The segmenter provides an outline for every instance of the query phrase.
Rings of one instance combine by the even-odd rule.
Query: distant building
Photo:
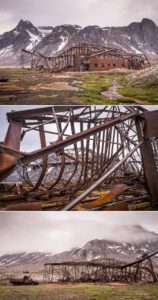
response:
[[[23,49],[22,51],[32,56],[31,68],[37,68],[41,69],[41,67],[49,69],[53,72],[64,71],[70,70],[73,71],[102,71],[117,68],[142,69],[150,66],[147,56],[144,54],[140,54],[128,53],[120,49],[109,47],[105,47],[101,45],[96,45],[88,44],[84,43],[79,45],[73,46],[70,48],[59,53],[56,56],[50,57],[45,56],[37,51],[31,52]]]

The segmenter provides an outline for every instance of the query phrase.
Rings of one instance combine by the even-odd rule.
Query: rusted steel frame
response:
[[[52,112],[55,122],[56,126],[57,126],[58,140],[62,140],[61,125],[59,128],[59,122],[57,117],[55,113],[54,107],[52,107]]]
[[[157,157],[158,155],[157,143],[155,143],[155,139],[153,139],[155,138],[151,139],[151,143],[153,148],[154,156]]]
[[[50,186],[49,186],[48,190],[51,191],[52,191],[55,185],[59,182],[62,177],[64,173],[65,165],[65,156],[63,154],[64,149],[62,149],[60,153],[61,161],[60,171],[56,179],[52,185]],[[59,137],[62,129],[61,126],[61,125],[62,124],[58,123],[59,127],[58,126],[59,133]],[[61,138],[59,139],[62,139],[62,135]]]
[[[142,159],[143,168],[147,186],[149,192],[151,196],[151,200],[150,201],[152,206],[158,205],[158,183],[157,185],[158,172],[155,164],[155,160],[153,151],[150,139],[144,137],[145,133],[143,130],[142,125],[142,120],[144,126],[144,120],[140,119],[141,118],[136,118],[136,125],[138,136],[138,140],[141,140],[143,135],[143,143],[140,148],[140,151]]]
[[[45,130],[44,131],[44,132],[52,135],[58,135],[58,133],[56,132]],[[64,137],[68,137],[71,135],[67,134],[63,134]],[[38,127],[37,129],[32,129],[35,131],[39,132],[39,131]],[[30,126],[30,128],[31,128],[31,127]]]
[[[50,185],[48,189],[50,193],[52,191],[55,185],[57,185],[58,181],[59,182],[63,175],[65,167],[65,157],[62,153],[62,155],[60,155],[61,159],[61,162],[60,171],[56,179],[52,185],[51,186]]]
[[[121,266],[120,262],[114,261],[112,264],[111,259],[108,259],[110,260],[104,263],[104,262],[84,261],[68,261],[62,262],[46,263],[44,265],[45,267],[50,266],[78,266],[76,267],[81,266],[86,266],[86,267],[90,266],[95,267],[99,267],[108,268],[108,267],[112,268],[116,268],[116,266],[121,269],[122,269],[122,264]]]
[[[102,166],[103,161],[105,153],[104,151],[105,137],[105,129],[102,133],[102,142],[101,155],[100,165]]]
[[[85,143],[86,141],[86,147],[85,151],[86,149],[85,157],[85,161],[86,165],[84,171],[84,180],[85,182],[88,178],[88,170],[87,166],[89,162],[89,146],[90,144],[89,137],[87,137]],[[90,130],[90,123],[88,123],[87,126],[87,131]]]
[[[71,209],[83,199],[87,196],[97,187],[102,183],[114,172],[132,155],[142,144],[143,143],[142,141],[129,153],[120,161],[114,166],[106,173],[93,184],[81,195],[77,197],[77,198],[73,200],[65,207],[61,210],[66,211]]]
[[[42,181],[44,178],[47,170],[48,164],[47,165],[48,159],[48,155],[44,155],[43,158],[43,164],[41,173],[35,185],[33,190],[35,190],[39,187],[42,182]],[[39,132],[40,136],[41,146],[42,148],[46,147],[46,140],[44,130],[44,126],[40,126],[39,128]]]
[[[111,145],[111,140],[113,127],[110,127],[109,130],[109,134],[107,144],[107,150],[106,155],[109,160],[110,155]]]
[[[92,150],[91,165],[91,177],[93,177],[95,165],[95,154],[96,142],[97,134],[94,133],[93,138],[93,146]]]
[[[158,254],[158,251],[153,252],[155,253],[147,254],[146,256],[136,260],[136,261],[126,264],[121,267],[122,269],[128,267],[132,266],[138,263],[140,263],[146,260],[147,259],[148,259]]]
[[[79,186],[82,179],[83,173],[84,175],[84,170],[85,166],[83,164],[82,166],[79,178],[76,185],[76,189],[75,189],[76,191],[78,186]],[[81,146],[81,158],[83,163],[85,163],[84,156],[84,143],[82,138],[80,142]],[[80,123],[80,132],[83,132],[83,123]]]
[[[122,138],[127,140],[129,142],[134,145],[136,145],[136,142],[132,140],[129,136],[129,131],[131,130],[132,122],[135,120],[131,119],[131,126],[129,126],[127,131],[124,133],[123,133],[119,127],[119,126],[116,125],[115,127],[119,133],[122,137]],[[136,133],[135,131],[135,135],[136,137]]]
[[[110,156],[112,156],[114,151],[114,144],[116,133],[115,127],[112,128],[112,133],[111,146],[111,151]],[[117,147],[118,147],[118,146],[117,145]]]
[[[37,117],[39,117],[43,118],[45,114],[50,115],[52,115],[52,106],[49,106],[47,107],[38,108],[34,109],[30,109],[19,111],[7,113],[7,117],[8,121],[14,120],[15,121],[19,121],[27,119],[31,119],[31,120]],[[74,106],[70,105],[66,106],[62,106],[56,105],[58,106],[53,106],[55,110],[56,113],[61,112],[67,112],[67,110],[71,108],[75,110],[77,110],[81,108],[88,107],[86,106],[81,105],[79,106]]]
[[[72,109],[70,108],[69,116],[68,117],[65,127],[64,127],[62,131],[61,129],[61,136],[63,136],[70,122],[72,113]]]
[[[25,49],[22,49],[21,51],[28,54],[35,56],[38,56],[37,52],[32,52]]]
[[[96,171],[98,171],[99,167],[99,163],[100,149],[100,142],[101,132],[98,133],[96,144],[97,150],[96,156],[97,154],[96,161]]]
[[[83,162],[78,159],[78,151],[77,146],[78,145],[74,144],[74,148],[76,157],[75,160],[76,162],[74,170],[71,175],[69,179],[66,181],[65,186],[67,190],[69,184],[75,175],[77,171],[78,167],[79,162],[80,163],[82,164]],[[71,128],[72,134],[75,134],[75,127],[73,122],[69,123],[71,124]],[[65,191],[65,188],[64,189]]]
[[[158,281],[158,279],[155,273],[151,259],[152,258],[148,258],[149,263],[150,267],[150,269],[149,269],[151,274],[153,278],[153,281],[156,282]]]
[[[38,129],[37,128],[41,129],[39,128],[44,126],[42,125],[48,125],[46,124],[52,123],[53,120],[48,120],[50,121],[43,121],[43,123],[39,124],[36,125],[32,127],[25,130],[24,129],[21,136],[22,140],[24,136],[27,132],[34,130]]]
[[[105,50],[104,50],[97,52],[94,54],[89,55],[88,58],[96,57],[96,56],[109,53],[109,52],[113,52],[114,50],[112,47],[111,49]]]
[[[71,160],[72,160],[78,164],[80,164],[84,166],[86,166],[90,169],[92,168],[88,165],[86,165],[86,163],[79,159],[65,152],[64,151],[63,155]]]
[[[104,145],[103,154],[104,152],[103,165],[106,160],[107,162],[108,157],[107,154],[109,139],[109,130],[110,130],[108,127],[106,131],[105,129],[105,136]]]
[[[144,268],[144,267],[140,265],[137,269],[128,268],[122,271],[118,265],[112,266],[99,265],[95,265],[84,263],[73,263],[69,262],[71,263],[51,264],[49,266],[45,266],[45,278],[50,281],[48,282],[53,282],[53,274],[58,274],[58,279],[59,277],[62,282],[98,282],[114,282],[118,281],[127,282],[140,282],[144,280],[145,278],[145,272],[149,272],[152,276],[150,268]],[[147,279],[149,280],[149,274],[146,275],[148,275]],[[138,277],[137,275],[136,273],[138,273]],[[48,274],[46,273],[49,272]]]
[[[125,136],[128,136],[129,134],[130,129],[131,131],[133,120],[134,122],[134,118],[132,119],[127,121],[122,123],[123,124],[118,125],[121,127],[120,133],[122,141],[123,144],[125,141]],[[129,138],[129,140],[127,137],[126,142],[128,150],[129,152],[131,148],[131,144],[135,145],[134,146],[138,143],[134,142],[136,143],[132,143],[132,139]],[[123,157],[124,155],[126,153],[123,153]],[[125,164],[124,167],[125,169]]]
[[[12,156],[18,159],[19,158],[23,156],[24,154],[25,156],[25,153],[20,151],[15,150],[2,145],[0,145],[0,153],[2,153],[6,154],[10,156]]]
[[[110,132],[111,128],[107,128],[106,132],[105,145],[105,159],[108,159],[108,146],[110,142]]]
[[[0,154],[0,180],[2,180],[6,178],[14,169],[17,163],[17,156],[19,159],[19,154],[18,154],[20,147],[20,142],[21,142],[20,138],[21,134],[21,130],[22,124],[18,122],[12,121],[9,125],[8,130],[6,135],[5,140],[1,148],[0,149],[5,152],[3,153],[2,151]],[[9,149],[13,150],[13,153],[11,150],[11,153]]]
[[[81,108],[83,108],[83,109],[80,113],[76,114],[75,113],[75,118],[77,118],[77,119],[81,116],[82,118],[83,115],[87,115],[88,112],[86,112],[88,108],[89,110],[89,106],[85,106]]]
[[[76,112],[73,117],[72,119],[71,117],[71,121],[82,122],[88,123],[86,122],[97,123],[103,122],[105,121],[105,117],[101,117],[103,118],[97,120],[96,117],[92,118],[89,118],[88,112],[82,113],[82,112],[78,114]],[[34,126],[39,125],[39,121],[44,122],[44,121],[48,121],[52,118],[47,116],[50,114],[40,115],[41,114],[34,116],[31,117],[27,116],[26,118],[27,120],[35,118],[36,120],[33,122],[28,122],[25,124],[24,122],[23,126],[25,126],[29,125]],[[58,120],[61,122],[67,122],[67,116],[65,115],[59,115],[59,112],[58,114]],[[108,118],[109,115],[108,112],[110,113],[112,111],[106,110],[105,113],[107,113],[106,119],[107,121],[113,119],[110,117]],[[97,114],[102,114],[103,110],[98,109],[94,111],[99,113]],[[124,116],[127,114],[123,113],[120,112],[120,114],[117,113],[117,115]],[[56,120],[52,119],[52,123],[55,123],[55,121]],[[13,117],[19,121],[22,121],[20,119]],[[90,107],[88,105],[85,109],[85,110]],[[70,107],[67,108],[72,109],[74,112],[74,109]],[[82,117],[85,116],[85,118]]]
[[[125,117],[121,117],[116,119],[94,127],[69,137],[63,141],[58,141],[47,147],[47,148],[35,151],[25,155],[25,156],[21,158],[21,162],[26,163],[30,162],[41,157],[44,154],[49,154],[53,152],[57,152],[61,151],[64,147],[67,147],[73,143],[76,142],[80,141],[83,138],[87,138],[94,134],[95,133],[107,128],[110,128],[115,125],[129,119],[137,114],[137,112],[133,112],[135,113],[130,114]]]
[[[127,111],[132,112],[136,109],[137,110],[141,111],[142,112],[148,111],[144,106],[140,106],[138,105],[136,106],[124,106]]]
[[[93,123],[95,124],[100,123],[105,121],[105,118],[100,119],[96,120],[90,119],[87,113],[85,114],[85,118],[79,118],[79,116],[78,115],[74,115],[73,119],[71,116],[70,121],[77,122],[89,123]],[[29,122],[22,124],[24,125],[22,126],[27,128],[29,126],[34,126],[35,128],[38,127],[39,121],[40,121],[44,122],[42,124],[48,120],[49,121],[50,121],[50,117],[47,117],[43,116],[43,118],[39,117],[40,118],[36,117],[36,120],[33,122]],[[69,118],[65,115],[61,116],[62,115],[58,115],[58,121],[63,123],[67,123],[68,119]],[[51,122],[49,122],[53,124],[55,123],[55,119],[51,119]],[[108,121],[107,118],[106,120]],[[33,127],[31,128],[34,129]]]
[[[105,158],[103,165],[98,169],[100,170],[94,171],[96,172],[92,174],[94,175],[90,177],[92,178],[89,178],[87,182],[83,183],[80,187],[81,188],[87,187],[89,183],[93,183],[96,179],[100,178],[100,176],[104,174],[106,169],[106,171],[107,173],[110,167],[111,163],[114,163],[116,159],[117,159],[119,154],[122,149],[122,146],[120,146],[120,148],[114,153],[112,157],[107,160]]]
[[[126,145],[122,146],[124,145],[120,145],[120,146],[117,150],[108,160],[106,159],[105,158],[103,163],[102,170],[103,174],[106,170],[106,172],[110,170],[107,168],[111,168],[115,163],[116,162],[117,164],[117,159],[118,161],[120,155],[124,158],[124,154],[123,156],[121,152],[120,154],[121,151],[122,150],[123,154],[127,147]],[[115,173],[114,176],[115,178]]]
[[[91,121],[95,121],[102,113],[107,112],[106,108],[107,110],[107,106],[105,106],[104,109],[98,110],[100,109],[96,110],[97,114],[91,119]]]
[[[91,121],[92,117],[92,108],[93,107],[89,106],[89,115],[88,117]],[[96,107],[94,107],[94,109],[93,113],[96,114]]]

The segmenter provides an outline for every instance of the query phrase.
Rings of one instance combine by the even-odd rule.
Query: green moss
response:
[[[108,88],[112,86],[112,83],[106,80],[113,79],[117,79],[124,87],[127,83],[127,82],[126,78],[127,74],[117,74],[111,73],[113,74],[100,74],[102,75],[94,74],[90,74],[81,76],[81,79],[82,83],[81,87],[84,91],[76,93],[76,97],[78,98],[80,103],[91,104],[96,104],[100,105],[104,104],[115,105],[119,105],[120,103],[125,104],[130,104],[134,103],[133,99],[129,98],[132,97],[127,95],[128,99],[123,99],[120,97],[120,99],[114,100],[109,99],[102,95],[101,93],[107,89]],[[120,91],[120,95],[121,97],[121,94],[122,88]],[[125,90],[127,89],[126,87]]]
[[[124,87],[126,88],[119,89],[119,93],[124,96],[130,98],[135,98],[139,100],[144,100],[149,102],[150,103],[158,103],[158,90],[157,88],[139,87]]]
[[[76,95],[81,102],[87,104],[105,104],[108,100],[108,102],[110,101],[100,94],[109,87],[113,86],[112,85],[112,83],[108,82],[106,82],[106,76],[101,74],[102,75],[94,74],[87,74],[89,75],[85,75],[81,76],[82,85],[81,86],[82,91],[77,93],[76,94]]]
[[[0,74],[9,78],[8,86],[14,84],[18,86],[27,91],[27,94],[21,94],[13,96],[10,95],[6,96],[0,96],[0,104],[41,104],[45,105],[52,104],[62,104],[60,105],[69,104],[82,104],[107,105],[132,104],[137,102],[137,100],[145,101],[144,105],[145,104],[158,104],[158,88],[155,82],[150,82],[144,86],[138,87],[131,87],[130,82],[127,81],[128,73],[118,73],[113,70],[111,73],[99,74],[93,73],[81,75],[79,74],[74,75],[67,78],[59,78],[54,76],[50,73],[44,72],[44,73],[33,70],[27,69],[5,68],[0,70]],[[53,83],[56,81],[62,81],[62,80],[67,82],[68,84],[72,85],[75,80],[81,82],[80,86],[77,84],[82,90],[78,92],[72,91],[63,91],[65,90],[56,91],[51,89],[41,90],[33,90],[32,87],[40,83]],[[118,91],[121,95],[127,97],[123,99],[112,100],[105,97],[105,96],[101,93],[113,85],[108,81],[115,79],[119,81],[123,87]]]

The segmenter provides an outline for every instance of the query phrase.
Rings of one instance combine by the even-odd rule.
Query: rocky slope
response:
[[[103,261],[107,258],[127,262],[133,261],[141,256],[146,253],[152,253],[158,251],[158,234],[148,231],[140,226],[135,226],[130,228],[126,228],[126,232],[128,230],[130,237],[132,234],[134,242],[126,242],[128,241],[122,242],[111,241],[105,239],[101,240],[97,239],[90,241],[80,248],[73,248],[72,250],[53,255],[54,254],[41,252],[25,253],[7,254],[0,257],[0,272],[8,271],[39,270],[43,268],[43,264],[47,262],[53,262],[76,261],[90,261],[92,260]],[[158,264],[158,255],[154,258]],[[137,240],[133,237],[137,235]]]
[[[158,85],[158,62],[157,60],[153,60],[153,65],[152,63],[151,67],[131,73],[127,78],[129,86],[144,86],[148,85],[149,86],[153,86],[157,87]]]
[[[21,49],[24,48],[28,50],[33,50],[35,49],[46,55],[52,55],[72,46],[84,42],[106,45],[118,48],[135,53],[144,53],[148,55],[148,57],[155,58],[158,54],[158,26],[151,20],[145,18],[140,23],[136,22],[132,23],[128,26],[122,27],[109,27],[89,26],[82,28],[77,25],[63,25],[55,27],[50,26],[44,27],[37,27],[28,21],[21,20],[14,29],[1,35],[0,38],[0,65],[11,65],[16,66],[20,64],[21,53]]]

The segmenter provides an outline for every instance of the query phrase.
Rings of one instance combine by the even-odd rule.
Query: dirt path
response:
[[[106,82],[112,83],[112,86],[108,88],[107,89],[106,91],[102,92],[102,95],[106,97],[111,100],[115,100],[125,98],[118,92],[118,88],[119,89],[123,87],[121,84],[120,85],[116,79],[106,79]]]
[[[102,95],[111,100],[117,100],[121,99],[124,100],[128,100],[130,99],[134,101],[132,102],[143,105],[147,105],[149,104],[148,101],[138,99],[130,97],[127,97],[120,94],[118,90],[124,87],[116,80],[118,79],[106,79],[106,82],[112,83],[112,86],[106,89],[106,91],[102,92]]]

